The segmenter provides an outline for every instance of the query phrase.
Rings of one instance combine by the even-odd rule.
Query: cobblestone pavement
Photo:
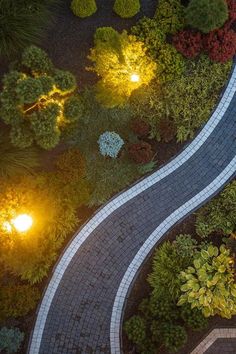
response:
[[[205,354],[235,354],[236,352],[236,338],[230,338],[232,339],[226,338],[220,338],[215,341],[208,350],[205,351]]]
[[[137,253],[155,229],[179,208],[206,188],[226,169],[230,170],[229,179],[233,177],[236,167],[236,106],[236,70],[228,88],[232,95],[226,96],[220,105],[224,112],[217,125],[212,128],[215,120],[203,129],[210,131],[209,137],[199,141],[199,146],[194,153],[187,156],[182,161],[174,160],[169,164],[175,168],[156,182],[153,176],[145,179],[149,181],[142,191],[137,184],[133,197],[123,203],[122,200],[129,191],[125,192],[113,202],[104,208],[106,214],[95,227],[87,227],[85,240],[78,247],[72,242],[56,269],[42,303],[38,316],[30,347],[29,354],[80,354],[119,353],[119,348],[112,349],[110,345],[110,325],[114,302],[123,277]],[[221,189],[226,182],[222,176],[222,181],[213,182],[215,192]],[[205,198],[204,202],[211,197],[210,193]],[[118,206],[113,208],[117,201]]]

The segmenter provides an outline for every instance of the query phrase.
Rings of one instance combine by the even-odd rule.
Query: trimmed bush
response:
[[[199,309],[195,308],[191,309],[191,306],[188,304],[184,304],[186,305],[181,306],[181,316],[187,326],[188,327],[196,331],[198,331],[202,330],[206,328],[208,324],[208,319],[204,317],[202,313]]]
[[[154,154],[152,150],[152,148],[150,144],[146,142],[142,141],[141,142],[133,144],[130,145],[128,149],[130,157],[131,157],[134,162],[140,164],[144,164],[150,162]]]
[[[103,156],[108,156],[116,159],[124,143],[123,139],[116,133],[114,132],[105,132],[100,136],[98,141],[100,152]]]
[[[224,63],[232,59],[236,52],[236,33],[227,25],[224,26],[224,27],[218,30],[210,32],[205,38],[204,41],[205,45],[205,49],[211,60],[217,62]]]
[[[144,320],[139,316],[133,316],[127,321],[126,322],[124,328],[127,335],[129,339],[130,340],[139,346],[143,346],[142,345],[145,340],[146,336],[146,326]]]
[[[225,23],[228,18],[228,9],[227,4],[225,0],[191,0],[186,10],[186,20],[189,25],[203,32],[204,33],[208,33],[213,30],[220,28]]]
[[[200,32],[195,32],[191,30],[183,30],[185,31],[178,32],[173,38],[173,43],[178,52],[182,54],[187,58],[194,58],[199,55],[203,47],[202,40],[202,36]]]
[[[79,17],[84,18],[88,17],[92,15],[97,11],[97,7],[96,2],[95,0],[73,0],[71,4],[71,8],[74,14]]]
[[[171,352],[176,352],[186,343],[187,339],[187,335],[186,330],[181,326],[167,323],[163,325],[162,325],[160,330],[161,334],[163,337],[163,342],[166,348]]]
[[[116,14],[123,18],[129,18],[135,16],[140,10],[140,0],[115,0],[114,6],[113,9]]]
[[[162,118],[158,123],[158,128],[160,136],[160,140],[166,143],[167,143],[171,141],[175,138],[176,132],[176,128],[173,121],[167,118]]]
[[[0,331],[0,350],[5,350],[7,354],[8,352],[9,354],[13,353],[16,353],[20,348],[22,342],[24,338],[24,333],[22,333],[18,328],[14,328],[8,329],[10,328],[2,327]]]

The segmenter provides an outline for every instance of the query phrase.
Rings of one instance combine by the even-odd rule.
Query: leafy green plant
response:
[[[57,0],[52,0],[48,1],[44,0],[40,1],[36,0],[20,0],[16,1],[12,0],[1,0],[0,13],[0,55],[10,57],[17,54],[24,48],[33,43],[38,43],[43,34],[43,30],[52,19],[50,5],[57,3]]]
[[[197,250],[197,241],[194,239],[193,239],[191,235],[187,234],[181,234],[177,236],[175,241],[173,241],[173,243],[175,246],[177,250],[177,252],[182,256],[180,257],[189,258],[187,257],[191,258],[193,257]]]
[[[77,121],[82,111],[81,103],[78,97],[73,94],[76,88],[76,81],[74,77],[71,73],[53,68],[52,64],[46,53],[39,48],[32,46],[24,51],[22,58],[22,72],[12,71],[4,76],[3,83],[3,91],[0,96],[1,106],[1,116],[5,123],[11,126],[11,130],[10,135],[12,144],[20,148],[24,148],[32,145],[34,141],[41,147],[48,150],[54,147],[58,144],[62,133]]]
[[[97,7],[96,2],[95,0],[72,0],[71,7],[72,10],[75,15],[82,18],[88,17],[92,15],[97,11]]]
[[[3,327],[0,331],[0,350],[5,350],[7,354],[8,352],[9,354],[13,353],[16,353],[19,349],[24,338],[24,333],[23,333],[17,328],[10,328]]]
[[[173,34],[182,29],[183,29],[185,23],[184,18],[184,8],[182,5],[180,0],[159,0],[154,19],[157,21],[159,27],[164,33],[168,33]]]
[[[206,237],[213,233],[213,232],[222,233],[225,235],[229,235],[233,233],[236,228],[236,222],[235,218],[236,208],[236,181],[234,181],[226,187],[220,195],[216,197],[211,201],[197,213],[196,224],[196,230],[198,235],[202,237]]]
[[[208,33],[218,28],[222,27],[228,18],[228,9],[227,4],[225,0],[191,0],[186,10],[186,22],[194,28],[198,29],[204,33]]]
[[[34,309],[40,297],[39,290],[35,287],[28,285],[10,285],[6,286],[1,286],[0,293],[0,320],[4,320],[8,318],[15,318],[23,316],[33,309]]]
[[[116,14],[123,18],[129,18],[135,16],[140,10],[140,0],[115,0],[114,6],[113,9]]]
[[[205,317],[204,317],[202,313],[199,309],[195,308],[192,309],[190,305],[188,304],[184,304],[186,305],[181,306],[181,316],[187,326],[196,331],[198,331],[202,330],[206,328],[208,324],[208,319]]]
[[[124,326],[124,329],[129,339],[130,340],[136,344],[140,346],[141,344],[141,347],[144,341],[145,341],[146,335],[146,326],[144,320],[139,316],[133,316],[127,321],[126,322]]]
[[[211,245],[204,249],[202,249],[194,258],[193,264],[184,271],[182,271],[180,277],[183,284],[181,288],[182,294],[179,299],[178,304],[180,306],[186,303],[190,303],[192,309],[196,308],[200,309],[205,317],[212,316],[216,314],[226,318],[231,318],[231,316],[236,314],[236,284],[234,281],[234,271],[232,266],[234,262],[230,256],[230,252],[223,244],[219,249]]]
[[[99,35],[95,34],[95,47],[90,52],[89,59],[93,62],[93,66],[87,69],[96,72],[100,79],[97,85],[97,98],[100,103],[107,107],[121,106],[125,104],[133,91],[143,85],[148,85],[155,75],[156,64],[148,57],[143,43],[137,40],[135,36],[129,35],[124,30],[120,35],[113,30],[108,31],[106,27],[97,30]]]
[[[143,17],[143,18],[139,20],[136,24],[136,25],[131,28],[131,33],[137,37],[140,41],[144,42],[145,46],[147,49],[147,53],[153,57],[155,59],[157,56],[160,49],[165,42],[166,36],[162,31],[158,23],[155,19],[152,19],[147,17]]]

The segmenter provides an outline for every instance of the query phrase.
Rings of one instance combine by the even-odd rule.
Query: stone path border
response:
[[[223,117],[236,91],[236,69],[234,69],[231,78],[220,102],[210,119],[195,139],[186,148],[183,152],[162,168],[139,182],[113,199],[98,211],[94,216],[75,236],[61,257],[53,272],[52,278],[49,283],[38,311],[38,314],[34,330],[31,338],[29,350],[29,354],[38,354],[40,349],[40,345],[48,313],[55,294],[65,271],[70,263],[75,254],[83,243],[90,235],[96,227],[119,207],[162,179],[172,173],[194,155],[212,133]],[[188,212],[219,189],[232,175],[236,168],[236,161],[234,158],[223,172],[205,189],[203,193],[208,192],[208,197],[201,192],[176,211],[159,226],[157,232],[162,234],[169,228],[170,222],[174,223],[174,220],[178,220],[186,214],[183,208],[188,208]],[[122,294],[118,293],[114,308],[117,309],[117,314],[112,316],[111,331],[111,342],[116,351],[113,353],[118,353],[118,338],[113,329],[118,329],[118,321],[120,327],[120,317],[118,314],[121,309],[121,304]],[[126,280],[134,277],[137,268],[129,269],[129,273],[126,274]],[[155,235],[151,235],[149,239],[145,245],[147,250]],[[122,291],[127,288],[127,281],[125,287]],[[119,304],[116,302],[119,298]]]
[[[236,328],[217,328],[213,330],[212,330],[204,339],[190,354],[204,354],[206,351],[217,339],[222,338],[236,338]]]

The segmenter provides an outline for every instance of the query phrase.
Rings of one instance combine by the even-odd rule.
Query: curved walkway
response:
[[[191,144],[178,156],[169,163],[159,170],[116,197],[103,207],[78,233],[68,247],[56,267],[41,304],[29,349],[29,354],[53,354],[120,353],[120,326],[124,302],[131,284],[143,261],[159,239],[170,227],[215,195],[236,173],[236,69],[234,69],[231,79],[223,96],[217,108],[208,122]]]

